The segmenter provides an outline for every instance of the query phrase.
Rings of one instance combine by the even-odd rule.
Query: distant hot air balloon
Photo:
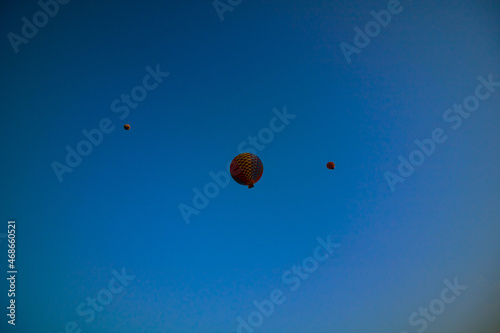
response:
[[[328,162],[326,166],[328,167],[326,168],[333,170],[335,166],[336,165],[332,162]]]
[[[124,127],[125,130],[129,130],[130,129],[130,125],[129,124],[125,124]]]
[[[254,187],[254,185],[261,177],[263,173],[263,166],[262,162],[256,155],[249,153],[242,153],[234,158],[230,165],[230,172],[233,179],[238,183],[242,185],[246,185],[250,188]]]

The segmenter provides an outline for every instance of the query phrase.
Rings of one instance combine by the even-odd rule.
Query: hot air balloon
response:
[[[326,168],[333,170],[335,166],[336,165],[332,162],[328,162],[326,166],[328,167]]]
[[[125,124],[124,127],[125,130],[129,130],[130,129],[130,125],[129,124]]]
[[[263,166],[262,162],[256,155],[249,153],[243,153],[236,156],[232,161],[230,165],[230,172],[233,179],[238,183],[242,185],[246,185],[250,188],[254,187],[254,185],[261,177],[263,173]]]

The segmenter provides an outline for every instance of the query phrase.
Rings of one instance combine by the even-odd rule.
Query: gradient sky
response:
[[[500,185],[500,86],[455,130],[442,114],[475,92],[479,76],[500,82],[500,3],[496,1],[400,1],[400,12],[348,63],[339,46],[342,42],[353,44],[357,28],[373,20],[369,12],[387,9],[388,1],[265,1],[244,1],[224,14],[221,21],[211,1],[122,1],[99,2],[69,1],[16,53],[7,34],[22,35],[23,16],[31,20],[40,7],[36,2],[2,2],[0,26],[4,36],[1,49],[0,147],[3,159],[1,164],[0,249],[6,254],[7,220],[17,220],[16,328],[6,324],[7,282],[1,283],[1,332],[65,332],[66,323],[74,321],[83,332],[217,333],[237,331],[238,320],[256,310],[253,302],[269,299],[272,291],[279,288],[287,299],[254,332],[285,333],[417,332],[420,326],[410,326],[409,316],[440,296],[445,279],[467,285],[467,290],[427,327],[425,332],[471,332],[482,324],[484,333],[498,332],[490,321],[500,315],[500,266]],[[208,173],[224,171],[242,143],[270,126],[270,120],[285,109],[295,117],[257,153],[264,165],[264,175],[252,190],[231,181],[187,225],[178,207],[182,204],[193,206],[194,191],[213,181]],[[417,147],[413,141],[428,139],[437,127],[447,136],[404,183],[398,183],[392,193],[384,175],[398,172],[399,156],[406,158]],[[114,127],[70,173],[65,173],[61,182],[52,168],[54,160],[64,165],[68,146],[73,148],[106,117]],[[315,252],[318,237],[329,237],[340,245],[294,292],[281,276]],[[75,310],[103,289],[122,267],[134,278],[89,322]],[[122,120],[111,104],[143,82],[148,67],[170,73]],[[334,172],[325,168],[328,160],[336,163]]]

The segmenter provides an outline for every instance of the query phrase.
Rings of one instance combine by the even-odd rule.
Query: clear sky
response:
[[[2,2],[1,20],[0,109],[0,172],[0,246],[3,276],[7,276],[7,220],[16,220],[16,328],[7,323],[8,281],[1,282],[0,332],[191,333],[266,332],[272,333],[453,332],[498,332],[500,307],[500,172],[500,3],[496,1],[452,0],[430,1],[268,1],[264,0],[178,1],[12,1]],[[240,152],[255,152],[263,162],[264,174],[252,190],[227,178],[227,164]],[[336,163],[334,171],[325,168],[328,160]]]

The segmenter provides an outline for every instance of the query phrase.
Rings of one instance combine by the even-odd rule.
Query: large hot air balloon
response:
[[[263,166],[262,162],[256,155],[249,153],[243,153],[236,156],[233,160],[230,165],[230,172],[233,179],[238,183],[242,185],[246,185],[250,188],[254,187],[254,185],[261,177],[263,173]]]
[[[328,162],[326,166],[328,167],[326,168],[333,170],[335,166],[336,165],[332,162]]]

